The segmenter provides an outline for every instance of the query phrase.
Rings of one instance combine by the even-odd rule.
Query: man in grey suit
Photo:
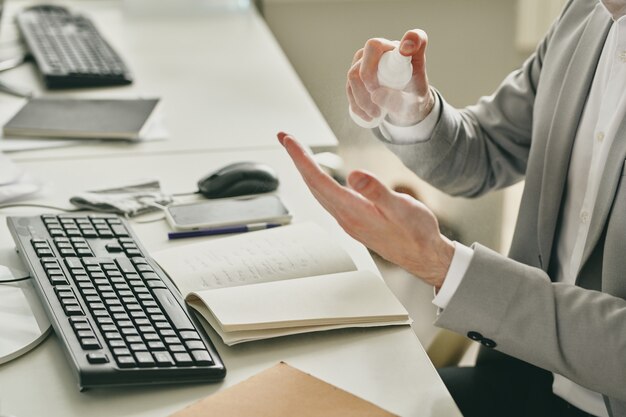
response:
[[[470,249],[441,235],[435,215],[420,202],[390,190],[369,173],[354,170],[348,177],[349,188],[340,186],[322,172],[294,138],[282,132],[278,135],[315,196],[347,232],[373,250],[435,287],[437,294],[433,302],[440,308],[436,324],[480,342],[485,347],[474,368],[442,370],[441,375],[465,416],[626,416],[626,158],[626,0],[570,0],[534,54],[516,71],[510,74],[492,95],[465,109],[453,109],[428,83],[425,64],[426,34],[420,30],[408,31],[400,43],[401,54],[412,57],[413,79],[402,93],[379,87],[375,71],[381,55],[396,45],[383,39],[372,39],[356,54],[348,76],[347,91],[352,111],[367,121],[378,116],[382,108],[389,113],[375,134],[418,175],[449,194],[472,197],[525,180],[525,186],[510,254],[507,258],[476,243]]]

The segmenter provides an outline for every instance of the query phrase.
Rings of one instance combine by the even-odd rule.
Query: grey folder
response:
[[[148,122],[160,99],[65,99],[35,98],[27,102],[10,121],[3,126],[4,137],[13,136],[48,137],[61,138],[88,138],[138,140],[142,137],[142,131],[148,126]]]

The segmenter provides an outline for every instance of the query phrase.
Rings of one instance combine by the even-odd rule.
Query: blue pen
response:
[[[219,228],[172,232],[168,232],[168,239],[172,240],[175,239],[195,237],[227,234],[248,232],[272,228],[281,226],[284,224],[268,223],[254,223],[255,224],[229,226]]]

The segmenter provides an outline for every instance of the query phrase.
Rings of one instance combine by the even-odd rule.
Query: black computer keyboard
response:
[[[150,258],[125,220],[111,215],[45,215],[34,217],[7,217],[7,223],[21,257],[34,279],[34,284],[72,367],[77,375],[80,388],[107,386],[212,381],[223,379],[226,371],[221,359],[192,311],[188,309],[177,290],[156,263]]]
[[[86,17],[72,14],[64,7],[45,5],[40,5],[25,9],[16,16],[17,25],[42,75],[46,86],[51,89],[81,87],[120,85],[132,83],[132,77],[127,67],[119,56],[102,37],[92,22]]]

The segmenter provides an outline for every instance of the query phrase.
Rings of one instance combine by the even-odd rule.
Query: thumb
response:
[[[396,211],[395,208],[398,197],[393,191],[384,185],[381,181],[371,174],[358,170],[350,173],[348,177],[348,184],[357,192],[376,205],[378,209],[386,215],[392,214]]]

